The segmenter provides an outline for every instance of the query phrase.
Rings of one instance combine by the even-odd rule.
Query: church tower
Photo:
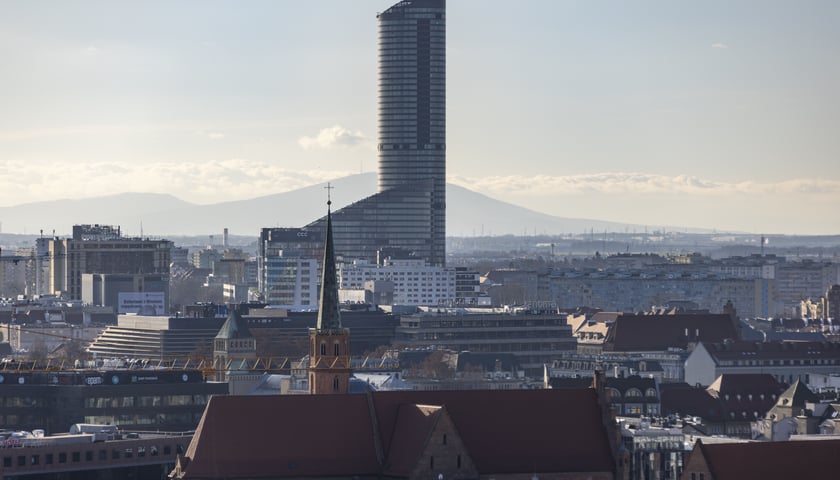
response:
[[[311,394],[345,394],[349,392],[350,364],[350,331],[341,325],[338,296],[338,289],[330,209],[331,201],[327,201],[328,211],[326,222],[326,231],[318,315],[316,328],[309,330],[310,345],[309,366],[309,390]]]
[[[230,304],[229,309],[229,316],[214,340],[214,354],[215,380],[222,382],[230,381],[232,376],[236,375],[238,370],[246,372],[256,362],[256,340],[247,327],[241,317],[239,305]]]

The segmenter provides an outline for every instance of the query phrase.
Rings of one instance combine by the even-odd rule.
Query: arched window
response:
[[[656,397],[656,390],[653,388],[648,388],[646,391],[646,396],[649,397]]]
[[[642,395],[642,391],[637,388],[632,388],[628,389],[625,395],[627,397],[641,397]]]
[[[326,343],[324,342],[322,342],[320,346],[320,354],[322,355],[326,355]]]
[[[339,353],[340,347],[338,342],[335,342],[334,345],[334,356],[339,356]]]

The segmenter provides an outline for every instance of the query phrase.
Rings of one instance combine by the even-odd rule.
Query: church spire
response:
[[[331,201],[327,200],[328,209],[325,242],[318,315],[316,328],[309,329],[310,344],[309,367],[309,391],[314,394],[348,394],[351,371],[350,340],[350,329],[342,328],[339,309],[338,290],[330,208]]]
[[[331,200],[327,201],[328,211],[326,225],[326,235],[321,282],[321,286],[318,316],[316,328],[319,330],[340,329],[341,325],[339,306],[337,277],[331,220],[331,209],[330,211]],[[328,185],[326,188],[333,188]]]

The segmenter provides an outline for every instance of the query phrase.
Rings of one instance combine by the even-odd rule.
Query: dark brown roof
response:
[[[302,396],[216,396],[211,398],[185,456],[190,459],[184,478],[231,478],[376,475],[380,469],[374,445],[372,426],[366,395],[309,395]]]
[[[374,392],[368,395],[310,395],[304,396],[212,397],[182,463],[185,469],[184,478],[233,478],[378,475],[386,470],[402,475],[419,456],[427,434],[444,411],[454,424],[469,456],[481,474],[560,472],[613,472],[614,462],[594,389],[569,390],[465,391],[437,391]],[[375,449],[379,443],[388,465],[380,465]],[[375,414],[379,437],[373,435],[371,413]]]
[[[692,456],[701,450],[712,475],[715,480],[733,480],[756,479],[769,480],[780,479],[820,479],[837,478],[840,467],[840,440],[815,440],[809,441],[762,442],[745,443],[697,444],[692,452]]]
[[[605,340],[604,350],[625,352],[638,351],[665,351],[672,347],[684,349],[691,343],[696,341],[711,342],[721,342],[727,339],[738,339],[737,331],[731,317],[727,314],[687,314],[665,315],[632,315],[626,314],[620,316],[612,323]]]
[[[661,412],[665,415],[686,415],[697,416],[707,421],[718,422],[725,420],[722,405],[703,388],[694,387],[684,384],[674,385],[663,383],[660,387]]]
[[[707,343],[704,340],[703,345],[712,357],[721,360],[753,360],[769,358],[776,359],[792,359],[812,358],[815,360],[833,358],[840,358],[840,343],[830,342],[781,342],[777,341],[767,342],[745,342]]]
[[[435,425],[443,412],[443,407],[406,404],[399,407],[388,458],[386,462],[385,474],[391,476],[408,476],[417,464],[420,455]]]
[[[375,392],[373,397],[386,452],[391,446],[391,434],[394,430],[399,406],[408,403],[443,405],[455,424],[467,449],[479,472],[483,474],[498,474],[516,472],[587,472],[612,471],[614,466],[606,432],[601,422],[601,413],[595,389],[584,389],[505,391],[451,391],[441,392],[407,391]]]

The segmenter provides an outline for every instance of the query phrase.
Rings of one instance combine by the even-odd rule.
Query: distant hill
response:
[[[299,227],[325,215],[325,183],[291,191],[258,197],[248,200],[224,202],[208,205],[195,205],[168,194],[131,193],[83,199],[40,202],[0,208],[2,232],[36,234],[42,229],[45,235],[68,235],[74,223],[120,225],[126,235],[138,235],[142,224],[144,235],[155,236],[220,234],[226,226],[234,235],[257,235],[261,228],[277,226]],[[494,199],[482,194],[454,185],[447,185],[447,236],[549,234],[582,233],[591,229],[598,231],[622,231],[643,226],[587,219],[565,218],[548,215]],[[367,173],[340,178],[329,182],[336,187],[332,192],[333,208],[339,208],[376,193],[376,173]]]

